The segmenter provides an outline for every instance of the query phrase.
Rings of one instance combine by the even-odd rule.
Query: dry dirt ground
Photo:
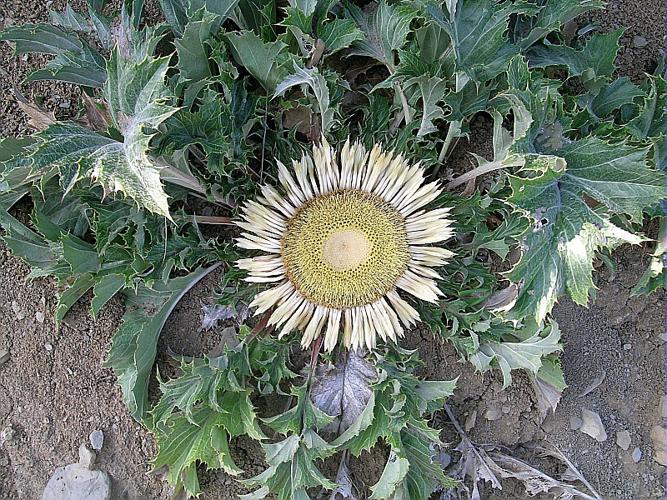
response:
[[[666,498],[663,483],[664,468],[655,462],[651,430],[663,422],[664,366],[664,293],[645,298],[630,298],[630,290],[647,264],[647,248],[625,248],[617,253],[618,269],[614,274],[603,269],[597,277],[598,301],[588,310],[563,299],[554,312],[563,332],[564,348],[562,362],[568,384],[556,413],[541,422],[530,382],[518,373],[511,388],[502,392],[498,374],[477,375],[467,364],[459,363],[451,346],[434,341],[427,332],[417,331],[406,343],[420,346],[427,377],[449,379],[460,375],[459,388],[450,403],[461,422],[476,414],[476,423],[469,433],[474,442],[498,444],[554,473],[559,471],[553,462],[540,462],[524,445],[543,438],[553,443],[575,464],[604,498]],[[113,302],[95,320],[89,316],[89,298],[76,305],[59,331],[53,325],[56,287],[49,279],[26,280],[29,269],[0,246],[0,350],[8,350],[11,358],[0,367],[0,499],[38,499],[54,468],[77,461],[77,449],[94,429],[104,431],[104,447],[98,455],[98,466],[112,477],[113,499],[168,499],[170,491],[158,477],[148,474],[155,447],[152,437],[131,419],[123,404],[113,374],[100,366],[123,311],[121,303]],[[611,1],[606,12],[596,13],[578,24],[596,23],[606,31],[626,25],[619,71],[635,78],[654,68],[663,44],[665,15],[662,0]],[[15,60],[5,43],[0,48],[0,136],[27,133],[26,120],[14,104],[10,91],[14,84],[30,99],[44,98],[43,104],[61,117],[67,117],[77,106],[78,93],[65,85],[36,83],[27,85],[21,83],[29,68],[41,62],[36,56]],[[210,301],[219,276],[212,275],[183,300],[166,326],[160,348],[186,354],[204,353],[216,343],[215,333],[202,338],[194,326],[199,324],[202,304]],[[46,20],[48,7],[62,7],[63,2],[0,0],[0,25]],[[206,499],[231,499],[242,490],[223,473],[209,473],[202,480]],[[371,485],[380,475],[384,456],[380,453],[351,461],[354,482]],[[572,428],[584,409],[598,412],[609,438],[601,443]],[[263,469],[263,459],[254,444],[239,440],[232,449],[236,460],[251,475]],[[521,485],[506,481],[501,492],[485,491],[485,498],[525,498]],[[436,423],[443,428],[443,440],[456,444],[457,436],[445,415],[436,415]],[[629,431],[631,442],[627,451],[616,445],[616,432]],[[484,150],[477,140],[465,149]],[[590,392],[591,383],[602,381]]]

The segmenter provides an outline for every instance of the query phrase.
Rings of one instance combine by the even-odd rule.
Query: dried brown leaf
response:
[[[351,426],[359,417],[366,407],[372,394],[371,384],[375,382],[378,376],[375,368],[363,358],[363,354],[353,350],[341,354],[335,365],[327,364],[317,365],[316,377],[311,390],[311,398],[315,406],[335,419],[326,430],[333,432],[339,435]]]
[[[102,101],[97,101],[83,92],[82,97],[85,109],[85,116],[83,120],[85,126],[94,130],[106,130],[111,123],[111,118],[105,103]]]
[[[501,311],[506,311],[511,309],[517,299],[519,288],[517,284],[512,283],[507,287],[494,293],[484,302],[483,307],[489,310],[498,312]]]
[[[504,478],[512,478],[522,482],[529,496],[534,496],[541,493],[548,493],[558,500],[569,500],[577,498],[582,498],[588,500],[596,500],[595,497],[589,495],[583,492],[574,486],[552,477],[522,461],[499,452],[492,452],[489,455],[497,469],[493,471]]]
[[[529,448],[539,452],[541,456],[554,458],[560,461],[567,466],[566,472],[561,475],[561,480],[570,482],[579,481],[586,486],[593,496],[595,500],[602,500],[602,498],[582,474],[574,465],[555,445],[548,443],[548,448],[540,446],[529,446]]]
[[[44,130],[56,122],[56,118],[53,112],[43,110],[34,103],[30,102],[18,89],[14,88],[13,91],[14,96],[20,108],[29,118],[28,124],[38,131]]]
[[[538,412],[542,421],[544,420],[549,412],[554,413],[561,398],[562,392],[555,387],[529,372],[528,374],[534,389],[537,399],[537,404]]]

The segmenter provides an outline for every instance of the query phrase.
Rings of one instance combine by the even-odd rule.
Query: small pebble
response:
[[[580,431],[592,437],[598,442],[602,442],[606,441],[608,437],[604,426],[598,413],[584,408],[582,411],[582,425]]]
[[[49,343],[45,343],[47,344],[44,344],[44,348],[49,352],[53,350],[53,345]]]
[[[45,315],[44,312],[40,311],[37,311],[35,315],[36,320],[40,323],[43,323],[45,319]]]
[[[96,455],[94,451],[90,450],[85,444],[81,444],[79,448],[79,464],[87,469],[91,469],[94,464],[96,459]]]
[[[648,45],[648,42],[645,37],[639,36],[635,36],[633,39],[632,44],[634,47],[639,48],[644,47]]]
[[[11,304],[11,308],[17,320],[22,320],[25,318],[25,314],[21,309],[19,305],[16,301],[12,301]]]
[[[632,344],[628,343],[627,343],[623,345],[623,349],[627,351],[627,350],[631,350],[632,348]]]
[[[583,422],[581,418],[575,416],[571,416],[570,419],[570,429],[572,430],[576,430],[580,429],[583,424]]]
[[[6,350],[0,350],[0,365],[2,365],[7,362],[10,358],[10,355],[8,351]]]
[[[642,452],[640,448],[639,447],[635,447],[632,453],[632,458],[635,463],[637,463],[641,460],[642,456]]]
[[[485,418],[490,421],[494,421],[499,419],[502,415],[501,411],[497,408],[490,408],[486,410],[485,414]]]
[[[625,451],[628,450],[631,442],[631,438],[629,433],[627,430],[623,430],[616,433],[616,443],[619,447]]]
[[[94,450],[99,452],[102,449],[104,441],[104,433],[100,430],[94,430],[89,436],[89,440],[91,445]]]
[[[13,442],[15,438],[15,432],[14,428],[10,425],[11,426],[8,426],[0,432],[0,445],[2,445],[8,442]]]

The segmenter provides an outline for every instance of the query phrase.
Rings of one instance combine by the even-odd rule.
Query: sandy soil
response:
[[[661,398],[664,393],[664,293],[647,298],[630,298],[628,292],[641,274],[648,251],[636,247],[618,252],[618,272],[602,271],[598,278],[599,294],[596,304],[587,310],[563,299],[554,313],[563,331],[565,350],[562,361],[569,385],[555,414],[542,422],[529,380],[517,373],[514,386],[503,392],[498,374],[475,375],[468,364],[460,363],[450,346],[432,339],[429,333],[418,329],[405,344],[420,347],[427,377],[448,379],[460,375],[459,388],[450,402],[461,422],[476,411],[476,423],[469,433],[474,441],[508,446],[515,454],[532,458],[522,445],[545,438],[558,446],[579,468],[605,498],[648,498],[664,496],[662,481],[664,468],[655,462],[650,429],[662,422]],[[53,325],[56,286],[49,280],[26,281],[28,268],[0,247],[0,348],[10,351],[11,359],[0,367],[0,431],[9,430],[0,441],[0,499],[36,499],[56,467],[76,461],[78,445],[87,441],[89,432],[100,428],[105,434],[105,446],[98,456],[99,467],[112,476],[114,498],[168,499],[169,490],[159,478],[148,474],[155,446],[151,437],[128,415],[111,371],[100,366],[123,311],[121,303],[111,303],[95,321],[88,314],[90,297],[74,308],[58,332]],[[627,26],[619,71],[635,78],[654,67],[662,46],[664,10],[661,0],[634,1],[611,1],[607,13],[596,13],[580,23],[595,22],[606,30]],[[17,86],[30,98],[44,97],[44,105],[61,117],[69,116],[77,106],[77,92],[62,84],[20,84],[30,67],[40,62],[38,57],[13,60],[6,44],[0,45],[0,136],[26,133],[26,121],[10,97],[11,86]],[[185,298],[167,324],[159,349],[191,354],[206,352],[216,343],[215,335],[200,336],[191,326],[199,324],[202,304],[210,301],[217,278],[214,274]],[[46,2],[40,0],[0,1],[0,25],[46,19]],[[381,473],[384,456],[382,450],[350,462],[354,481],[360,484],[372,484]],[[580,417],[583,408],[598,412],[609,436],[602,444],[571,428],[572,417]],[[207,473],[202,480],[206,499],[234,498],[242,489],[223,473]],[[263,468],[261,456],[254,444],[241,439],[232,448],[236,461],[252,475]],[[509,481],[502,492],[488,493],[487,498],[524,498],[523,488]],[[462,144],[453,157],[463,160],[466,150],[484,152],[483,125],[473,144]],[[435,421],[443,430],[443,439],[454,444],[457,438],[445,415],[437,415]],[[626,452],[615,444],[616,431],[628,430],[632,443]],[[580,394],[604,372],[604,381],[586,396]],[[631,455],[636,446],[642,457],[636,464]],[[484,418],[499,411],[498,420]],[[51,6],[63,6],[60,0]]]

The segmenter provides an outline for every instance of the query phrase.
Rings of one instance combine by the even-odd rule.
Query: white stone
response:
[[[88,469],[92,469],[96,459],[96,455],[94,451],[90,450],[85,444],[81,444],[79,451],[79,464],[84,467]]]
[[[111,495],[111,488],[109,476],[105,472],[98,470],[90,470],[77,463],[58,468],[50,479],[45,488],[42,496],[42,500],[109,500]]]
[[[623,430],[616,433],[616,444],[625,451],[628,450],[631,443],[631,436],[627,430]]]

